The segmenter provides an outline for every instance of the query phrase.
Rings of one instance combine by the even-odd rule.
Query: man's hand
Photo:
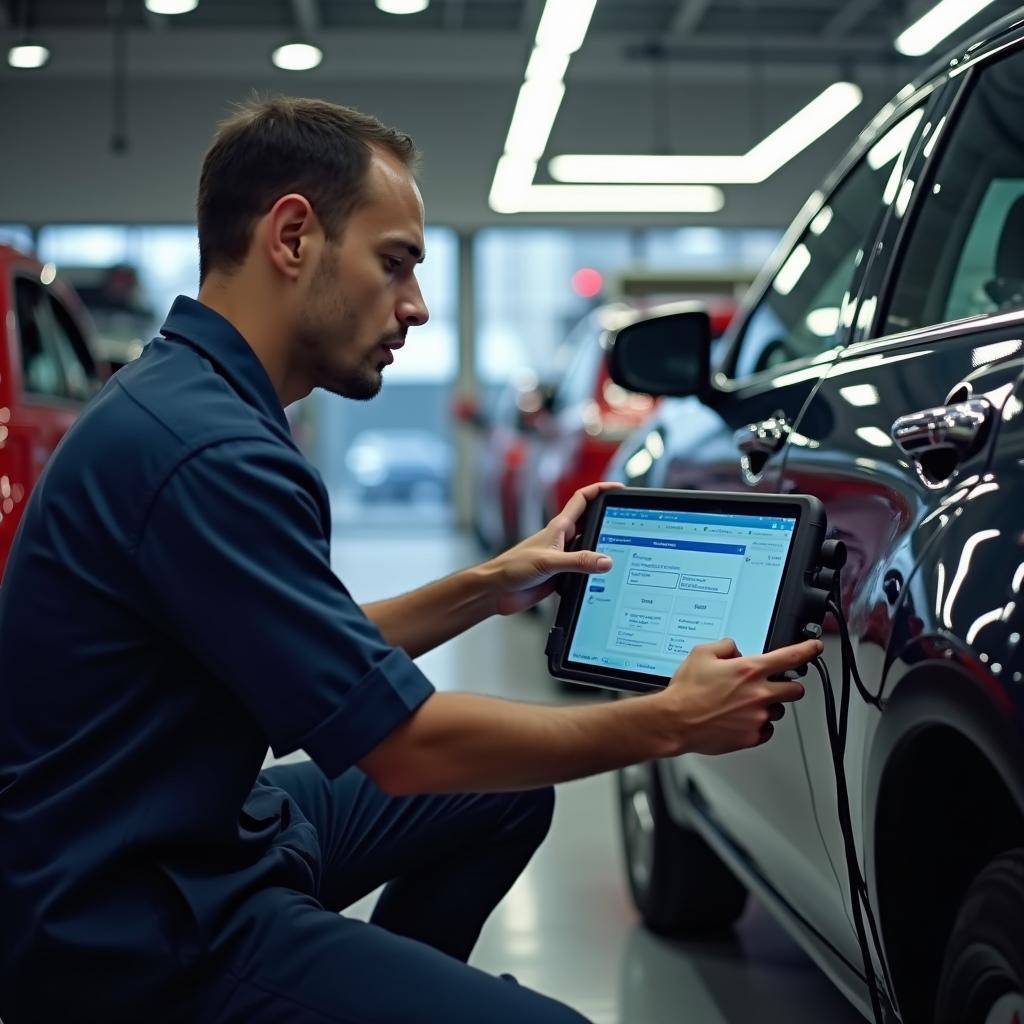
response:
[[[813,660],[824,649],[820,641],[812,640],[755,656],[742,657],[732,639],[723,640],[695,647],[674,674],[668,687],[657,698],[663,702],[666,729],[670,731],[669,745],[679,752],[718,754],[756,746],[771,738],[774,723],[784,715],[784,703],[802,699],[805,687],[795,682],[768,682],[769,678]]]
[[[507,615],[529,608],[553,592],[555,588],[554,576],[562,572],[603,573],[611,569],[611,559],[591,551],[568,552],[567,548],[575,538],[588,502],[604,491],[622,487],[620,483],[598,482],[578,490],[560,513],[543,529],[491,561],[486,567],[493,576],[497,597],[496,612]]]

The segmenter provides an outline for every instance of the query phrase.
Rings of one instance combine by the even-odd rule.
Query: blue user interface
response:
[[[612,557],[614,567],[606,574],[589,578],[567,660],[573,662],[660,676],[671,676],[694,646],[725,637],[733,638],[743,655],[764,651],[796,523],[795,518],[675,511],[611,506],[605,510],[595,549]]]

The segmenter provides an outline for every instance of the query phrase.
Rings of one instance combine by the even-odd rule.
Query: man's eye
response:
[[[385,256],[383,261],[385,268],[388,272],[396,272],[401,268],[403,261],[393,257]]]

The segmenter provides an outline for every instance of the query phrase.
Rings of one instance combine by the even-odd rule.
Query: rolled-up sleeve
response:
[[[387,643],[331,569],[329,546],[311,470],[283,446],[257,439],[228,441],[208,446],[180,462],[154,497],[134,553],[159,628],[166,629],[209,672],[233,692],[263,729],[277,757],[303,748],[327,775],[336,776],[360,759],[414,712],[433,692],[432,685],[404,651]]]

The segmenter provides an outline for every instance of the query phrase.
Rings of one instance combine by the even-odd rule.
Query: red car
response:
[[[10,247],[0,246],[0,487],[0,578],[26,501],[47,460],[87,400],[100,388],[106,369],[93,357],[93,328],[76,296],[56,280],[53,265],[44,265]]]
[[[499,391],[492,407],[485,410],[475,395],[464,394],[457,397],[453,405],[455,420],[472,428],[470,463],[473,493],[473,530],[483,549],[491,554],[503,551],[518,541],[517,517],[520,471],[525,448],[525,433],[531,420],[542,406],[542,393],[535,374],[525,372]]]
[[[632,321],[675,311],[678,304],[666,303],[643,308],[617,303],[595,308],[573,332],[575,339],[571,361],[558,383],[543,392],[535,404],[542,406],[531,418],[523,439],[523,450],[519,458],[517,528],[518,539],[528,536],[541,529],[562,508],[577,489],[604,477],[608,464],[623,440],[648,418],[656,402],[648,396],[625,391],[609,378],[604,340]],[[724,299],[703,301],[711,317],[712,338],[718,338],[724,331],[736,310],[736,302]]]

